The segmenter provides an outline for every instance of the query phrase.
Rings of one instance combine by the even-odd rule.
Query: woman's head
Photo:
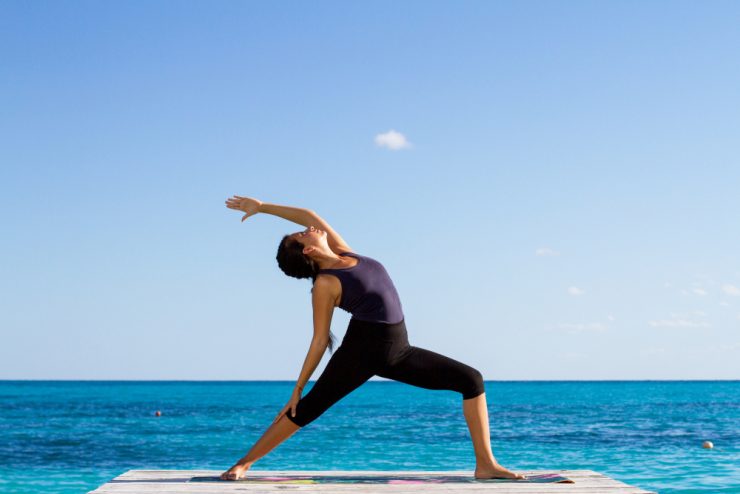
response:
[[[281,240],[278,249],[276,257],[280,269],[287,275],[298,279],[311,278],[314,282],[319,269],[318,263],[311,255],[323,251],[325,246],[328,248],[326,241],[326,232],[310,226],[304,230],[286,235]]]

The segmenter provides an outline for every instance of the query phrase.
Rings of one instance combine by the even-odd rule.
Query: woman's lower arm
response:
[[[314,221],[315,217],[313,211],[308,209],[262,202],[258,208],[258,212],[263,213],[270,214],[281,217],[285,219],[304,226],[310,226]]]
[[[312,340],[311,344],[296,384],[297,388],[303,389],[321,360],[325,352],[329,342],[325,342],[316,340]]]

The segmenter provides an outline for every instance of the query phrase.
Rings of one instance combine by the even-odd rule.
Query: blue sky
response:
[[[0,247],[0,379],[296,379],[312,336],[309,282],[288,278],[276,267],[275,254],[280,236],[300,228],[274,216],[259,215],[240,225],[239,215],[223,206],[232,193],[317,210],[359,252],[384,263],[400,294],[411,342],[480,368],[486,379],[740,379],[740,166],[740,59],[740,5],[736,2],[116,2],[4,2],[0,5],[0,209],[3,231]],[[331,327],[340,340],[350,316],[337,308]],[[399,149],[380,145],[392,130],[409,144]],[[330,356],[328,351],[312,378],[317,378]]]

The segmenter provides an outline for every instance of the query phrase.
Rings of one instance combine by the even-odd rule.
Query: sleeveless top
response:
[[[318,274],[332,274],[339,278],[342,288],[342,292],[339,307],[352,314],[352,319],[393,324],[397,323],[404,319],[401,303],[395,287],[383,265],[375,259],[350,252],[345,252],[338,255],[354,257],[359,260],[356,265],[348,268],[330,269],[319,269]]]

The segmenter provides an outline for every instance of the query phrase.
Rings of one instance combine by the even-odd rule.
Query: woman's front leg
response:
[[[270,426],[253,446],[246,455],[227,471],[221,474],[221,479],[226,480],[236,480],[243,477],[245,472],[259,459],[267,454],[297,431],[300,427],[289,419],[283,414],[279,419]]]
[[[474,476],[481,479],[496,478],[504,478],[523,479],[524,476],[514,473],[500,465],[495,458],[491,449],[490,438],[489,420],[485,392],[480,395],[473,398],[463,400],[463,410],[470,432],[476,458],[476,467]]]

